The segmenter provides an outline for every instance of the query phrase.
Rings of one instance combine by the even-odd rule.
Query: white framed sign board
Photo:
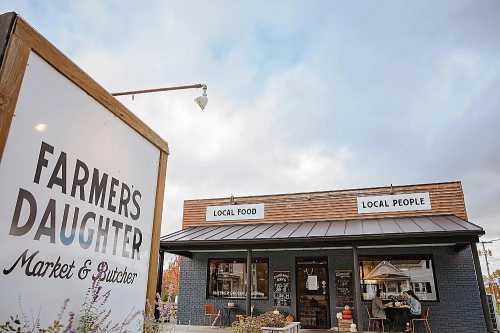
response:
[[[4,321],[23,310],[26,314],[39,314],[42,328],[55,319],[65,300],[69,298],[68,309],[78,314],[87,290],[93,283],[99,283],[103,291],[110,291],[107,303],[113,322],[123,321],[130,313],[144,310],[146,297],[154,294],[155,277],[166,161],[168,149],[149,129],[33,30],[17,16],[10,31],[10,37],[3,59],[0,80],[0,94],[7,83],[16,87],[9,95],[1,96],[11,102],[2,105],[3,121],[11,126],[1,128],[4,140],[0,140],[0,242],[2,246],[0,253],[0,322]],[[140,330],[135,324],[127,329]],[[116,116],[119,111],[123,117]]]
[[[250,220],[254,220],[263,219],[265,215],[265,206],[262,202],[258,204],[249,204],[231,205],[211,206],[207,206],[206,211],[206,222],[221,221],[227,221]]]
[[[394,212],[409,211],[417,211],[430,210],[432,209],[430,196],[429,192],[421,192],[417,193],[411,193],[397,194],[373,196],[357,196],[357,206],[359,214],[368,213]]]

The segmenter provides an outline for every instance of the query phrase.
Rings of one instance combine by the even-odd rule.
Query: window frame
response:
[[[374,255],[360,255],[358,258],[358,266],[361,273],[361,262],[363,261],[370,260],[374,261],[378,260],[382,261],[384,260],[388,261],[395,260],[430,260],[430,267],[432,270],[433,279],[434,283],[436,298],[435,300],[419,300],[423,303],[440,303],[440,298],[438,281],[435,267],[434,254],[386,254],[388,255],[380,254]],[[363,280],[360,275],[359,280],[360,278],[359,292],[363,293],[361,281]],[[362,301],[366,302],[370,302],[372,300],[364,300],[361,295]],[[420,280],[416,282],[421,282]]]
[[[215,296],[210,294],[210,287],[209,289],[210,281],[210,262],[216,260],[230,263],[234,263],[235,260],[238,263],[243,263],[246,270],[246,258],[240,257],[212,257],[207,259],[207,268],[205,288],[206,288],[206,300],[211,298],[215,299],[230,300],[245,300],[247,297],[235,297]],[[265,263],[267,266],[267,277],[266,281],[267,285],[267,297],[263,298],[257,298],[251,297],[251,300],[258,301],[268,301],[270,298],[270,275],[269,257],[252,257],[252,264],[257,263]]]

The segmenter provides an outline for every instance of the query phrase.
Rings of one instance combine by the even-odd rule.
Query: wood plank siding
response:
[[[235,197],[234,201],[238,204],[248,204],[265,203],[265,218],[258,220],[249,220],[206,222],[206,207],[209,206],[230,204],[230,198],[223,198],[192,200],[184,200],[183,223],[183,229],[190,226],[209,225],[267,223],[285,223],[311,221],[325,221],[351,219],[364,219],[386,217],[405,217],[447,214],[452,214],[467,221],[467,215],[461,181],[453,182],[396,186],[356,189],[301,193]],[[420,211],[392,212],[380,213],[358,214],[357,207],[357,196],[366,196],[410,193],[430,192],[432,210]]]

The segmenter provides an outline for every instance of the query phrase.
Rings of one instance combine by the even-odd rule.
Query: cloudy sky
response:
[[[117,91],[203,82],[208,84],[209,103],[204,113],[192,102],[198,91],[186,91],[122,98],[122,102],[170,143],[163,234],[180,229],[183,199],[262,194],[462,180],[470,219],[487,229],[486,239],[500,238],[500,2],[496,0],[460,1],[197,1],[178,1],[12,1],[0,3],[0,12],[15,10],[109,91]],[[493,265],[500,269],[500,242],[494,249]]]

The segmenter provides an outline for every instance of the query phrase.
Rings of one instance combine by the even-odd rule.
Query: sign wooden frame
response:
[[[154,304],[156,293],[156,285],[163,203],[166,174],[167,158],[169,154],[168,145],[164,140],[75,64],[24,20],[15,13],[0,14],[0,58],[1,62],[0,73],[0,164],[9,132],[24,74],[30,52],[34,52],[48,63],[61,74],[71,81],[109,111],[159,149],[160,155],[156,189],[154,215],[146,297],[150,304]]]

